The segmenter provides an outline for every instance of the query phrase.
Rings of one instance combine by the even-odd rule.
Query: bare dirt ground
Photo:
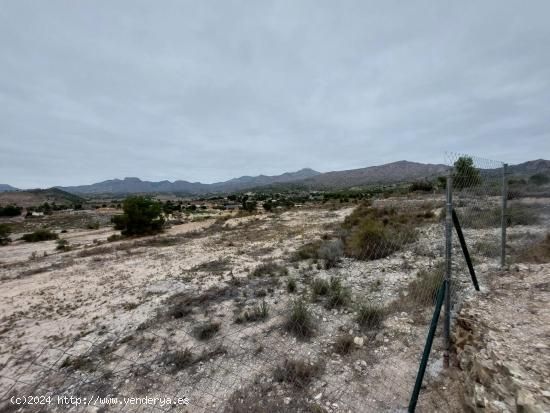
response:
[[[443,252],[441,223],[435,220],[418,228],[418,238],[404,249],[381,259],[366,262],[344,257],[337,266],[326,270],[319,259],[295,260],[291,258],[298,248],[337,230],[342,220],[353,211],[353,205],[333,210],[321,207],[296,209],[276,214],[259,214],[222,220],[213,219],[174,226],[159,236],[108,242],[112,229],[72,230],[60,235],[75,248],[68,252],[57,252],[53,241],[29,244],[18,241],[0,249],[1,274],[0,305],[0,393],[23,394],[37,383],[44,393],[87,396],[168,396],[189,397],[190,407],[177,406],[174,411],[295,411],[314,412],[397,411],[406,409],[427,330],[431,307],[389,312],[381,328],[365,330],[356,322],[358,304],[366,301],[383,307],[398,299],[421,269],[435,267]],[[327,308],[325,301],[311,298],[312,279],[337,277],[351,290],[352,302],[347,307]],[[298,297],[306,298],[315,327],[313,336],[302,341],[284,328],[290,303]],[[496,268],[494,229],[467,230],[467,234],[480,253],[475,256],[480,273],[490,275]],[[531,237],[541,237],[545,230],[536,224],[513,228],[512,245],[519,246]],[[426,382],[436,382],[441,375],[442,342],[437,337]],[[335,342],[347,335],[354,341],[345,355],[336,351]],[[265,317],[244,317],[263,303],[269,308]],[[273,274],[255,272],[265,263],[274,264]],[[281,373],[281,367],[294,373],[291,383]],[[304,365],[284,365],[285,359],[298,360]],[[47,411],[62,411],[65,407],[51,405]],[[452,410],[446,402],[438,405],[439,410]],[[468,292],[468,278],[463,276],[464,291]],[[289,280],[295,280],[295,291],[290,291]],[[109,411],[121,410],[110,406],[102,406]],[[430,404],[421,400],[419,409]]]

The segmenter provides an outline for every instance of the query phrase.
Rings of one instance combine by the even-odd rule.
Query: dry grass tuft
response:
[[[290,308],[287,314],[285,326],[287,331],[293,334],[300,339],[306,339],[312,337],[315,329],[313,317],[309,308],[302,297],[290,302]]]
[[[274,381],[288,383],[300,388],[305,388],[315,378],[319,376],[322,371],[320,364],[311,363],[306,361],[293,359],[286,359],[282,364],[275,369],[274,374]]]

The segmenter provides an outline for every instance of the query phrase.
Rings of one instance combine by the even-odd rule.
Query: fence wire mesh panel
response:
[[[447,153],[447,162],[452,168],[452,177],[453,193],[452,206],[460,224],[475,273],[482,288],[487,288],[487,278],[496,273],[501,268],[503,232],[503,214],[510,215],[510,210],[505,211],[503,201],[507,201],[504,184],[504,163],[468,155]],[[452,257],[452,279],[451,290],[453,305],[460,305],[461,300],[474,290],[471,275],[455,229],[453,230]]]
[[[0,385],[3,407],[18,411],[85,411],[91,407],[114,411],[265,412],[356,412],[405,411],[408,406],[438,292],[445,276],[445,179],[449,166],[439,165],[432,180],[376,189],[350,202],[320,202],[313,207],[272,212],[240,213],[171,228],[159,236],[104,242],[37,259],[24,272],[18,264],[6,267],[3,288],[13,289],[3,321],[5,342],[1,358]],[[479,273],[499,266],[501,164],[473,159],[462,169],[463,156],[449,159],[454,168],[454,204]],[[440,319],[418,406],[418,411],[449,410],[435,385],[443,367],[444,339]],[[453,303],[472,285],[457,241],[453,235]],[[9,405],[11,396],[52,396],[51,405]],[[25,319],[36,326],[24,332],[18,325]],[[78,397],[78,404],[63,398]],[[26,282],[35,273],[40,278]]]

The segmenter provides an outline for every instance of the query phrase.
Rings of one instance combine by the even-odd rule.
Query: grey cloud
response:
[[[542,1],[443,2],[287,1],[160,1],[47,1],[2,0],[0,8],[0,182],[22,187],[83,184],[116,177],[137,176],[142,178],[214,182],[245,174],[275,174],[308,166],[321,171],[361,167],[402,159],[442,163],[445,151],[467,152],[514,163],[550,154],[548,111],[550,96],[549,2]]]

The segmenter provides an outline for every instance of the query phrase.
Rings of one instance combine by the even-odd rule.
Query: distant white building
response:
[[[44,216],[44,213],[43,212],[39,212],[33,211],[32,210],[31,215],[36,217],[40,216]]]

